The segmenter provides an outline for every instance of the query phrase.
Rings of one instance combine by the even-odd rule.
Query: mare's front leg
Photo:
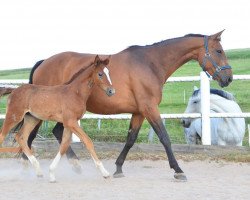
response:
[[[185,175],[179,166],[176,160],[171,147],[171,144],[169,136],[166,130],[159,113],[157,106],[153,106],[155,107],[148,107],[144,110],[144,114],[146,118],[153,128],[159,138],[160,142],[162,143],[164,147],[168,157],[170,168],[173,168],[175,171],[174,179],[175,178],[178,180],[186,181],[187,179]]]
[[[74,152],[70,145],[69,146],[66,152],[66,155],[69,161],[72,165],[73,172],[74,170],[75,172],[80,174],[82,171],[81,164],[80,166],[79,159]],[[60,145],[62,140],[64,128],[63,124],[58,122],[52,131],[57,140],[58,140],[58,141]]]
[[[67,127],[69,127],[70,128],[72,132],[74,132],[85,145],[87,149],[90,153],[91,156],[94,161],[94,162],[97,167],[101,172],[104,178],[108,178],[110,176],[109,173],[104,167],[102,163],[99,159],[95,152],[93,143],[91,139],[89,137],[79,126],[77,122],[78,121],[72,121],[68,123],[67,122]]]
[[[64,128],[62,140],[60,143],[59,151],[51,164],[49,168],[49,169],[50,182],[52,183],[56,182],[55,173],[55,171],[58,165],[61,158],[65,153],[69,147],[70,146],[71,138],[72,134],[70,130],[66,128]]]
[[[138,114],[133,114],[131,119],[126,143],[124,147],[116,161],[116,171],[113,176],[116,178],[122,177],[124,176],[123,174],[122,167],[129,151],[134,144],[136,140],[140,129],[143,121],[145,119],[142,115]]]

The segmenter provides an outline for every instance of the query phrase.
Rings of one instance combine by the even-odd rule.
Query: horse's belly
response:
[[[127,97],[116,96],[116,93],[114,96],[110,97],[101,95],[99,96],[95,95],[91,95],[88,100],[86,105],[87,109],[87,111],[97,114],[111,114],[130,113],[136,113],[138,112],[138,108],[136,105],[136,103],[133,98],[128,99]]]

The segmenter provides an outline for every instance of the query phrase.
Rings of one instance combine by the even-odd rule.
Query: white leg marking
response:
[[[38,177],[42,177],[43,176],[42,171],[40,167],[40,165],[38,161],[35,157],[36,156],[31,155],[33,156],[27,156],[31,163],[34,167],[37,175]]]
[[[100,162],[98,162],[91,156],[94,161],[94,162],[96,166],[101,172],[104,178],[106,178],[110,177],[110,176],[109,172],[105,169],[102,163],[103,162],[98,161]]]
[[[112,85],[112,83],[111,79],[109,75],[109,71],[107,67],[105,67],[104,70],[103,70],[106,75],[108,80],[111,85]]]
[[[72,139],[71,139],[73,143],[76,142],[80,142],[80,140],[78,136],[73,133],[72,134]],[[78,125],[81,126],[80,121],[79,119],[78,121]]]
[[[55,170],[57,167],[60,160],[62,156],[61,155],[59,151],[58,153],[51,164],[49,168],[49,169],[50,182],[56,182],[55,174]]]

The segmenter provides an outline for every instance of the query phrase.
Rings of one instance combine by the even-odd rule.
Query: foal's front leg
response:
[[[59,151],[51,164],[49,168],[49,172],[50,180],[51,183],[56,182],[55,173],[55,171],[58,165],[61,158],[65,153],[69,147],[70,146],[71,138],[72,134],[70,130],[66,128],[64,128],[62,140],[60,144],[60,146]]]
[[[91,156],[95,163],[97,167],[101,172],[104,178],[108,178],[110,176],[109,172],[105,169],[102,163],[99,159],[94,149],[94,146],[92,141],[85,132],[81,129],[76,121],[69,125],[71,129],[71,131],[75,133],[85,145],[88,151],[90,152]]]

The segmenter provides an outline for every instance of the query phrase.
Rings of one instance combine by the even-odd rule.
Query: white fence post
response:
[[[206,73],[202,71],[200,74],[200,79],[201,77],[200,83],[201,101],[201,110],[202,128],[202,144],[205,145],[211,145],[211,137],[210,118],[210,84],[209,79],[206,74]]]

